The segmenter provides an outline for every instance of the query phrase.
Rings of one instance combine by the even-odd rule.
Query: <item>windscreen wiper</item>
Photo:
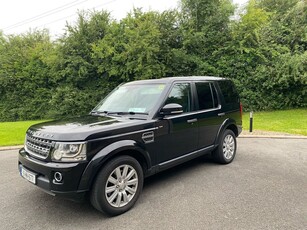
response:
[[[91,111],[90,114],[93,115],[119,115],[117,116],[126,115],[148,115],[148,113],[138,112],[132,112],[134,111],[126,112],[121,112],[105,111]]]
[[[109,112],[107,111],[91,111],[90,114],[93,115],[108,115]]]
[[[111,114],[122,115],[138,115],[136,114],[144,115],[148,115],[148,113],[139,112],[135,112],[131,111],[129,112],[108,112],[107,115],[113,115]]]

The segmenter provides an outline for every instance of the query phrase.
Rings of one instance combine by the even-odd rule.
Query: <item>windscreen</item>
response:
[[[119,112],[128,113],[135,113],[148,114],[156,104],[161,96],[163,89],[164,91],[165,85],[163,84],[137,84],[135,85],[124,85],[118,87],[102,101],[98,105],[95,109],[96,112],[106,112],[111,113],[115,112],[121,113]]]

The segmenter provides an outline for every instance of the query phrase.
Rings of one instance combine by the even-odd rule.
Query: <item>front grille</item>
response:
[[[29,154],[34,157],[36,157],[42,159],[46,159],[48,156],[50,152],[51,147],[53,142],[49,140],[39,138],[31,136],[27,134],[26,137],[26,149]]]

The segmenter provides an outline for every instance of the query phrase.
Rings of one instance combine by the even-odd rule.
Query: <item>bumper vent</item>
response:
[[[49,140],[39,138],[31,136],[27,134],[26,137],[26,144],[25,142],[26,151],[32,156],[41,159],[46,159],[48,156],[50,152],[52,145],[53,142]]]

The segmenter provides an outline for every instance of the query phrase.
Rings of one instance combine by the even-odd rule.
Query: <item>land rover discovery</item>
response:
[[[31,126],[26,132],[25,145],[19,152],[18,164],[20,175],[25,179],[39,187],[49,194],[63,196],[70,199],[82,199],[85,194],[89,194],[92,205],[97,209],[111,215],[118,215],[130,210],[139,197],[142,190],[144,178],[207,153],[211,153],[215,161],[222,164],[227,164],[233,161],[237,147],[236,138],[242,130],[242,109],[239,97],[234,85],[230,80],[216,77],[173,77],[160,79],[135,81],[118,86],[86,116],[81,116],[63,120],[51,121]]]

